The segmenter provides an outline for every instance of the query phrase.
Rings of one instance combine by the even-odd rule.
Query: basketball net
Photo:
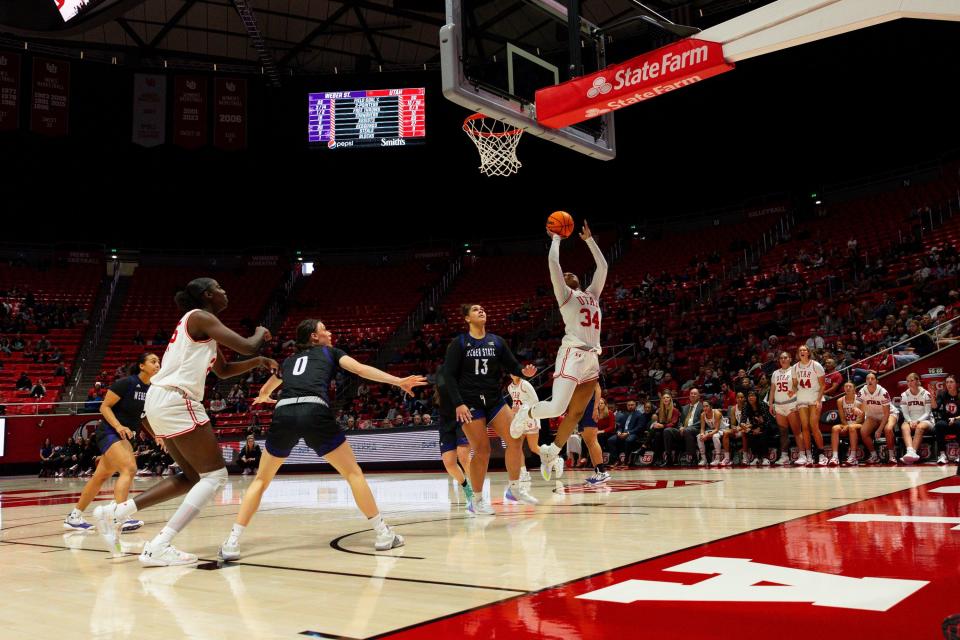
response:
[[[516,157],[516,149],[523,131],[508,124],[478,113],[470,116],[464,120],[463,129],[474,143],[479,151],[481,160],[480,171],[487,176],[508,176],[516,172],[523,165]]]

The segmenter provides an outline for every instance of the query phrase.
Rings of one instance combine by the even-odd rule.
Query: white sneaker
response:
[[[942,465],[947,464],[948,460],[945,452],[941,452],[938,457],[937,462],[938,465]]]
[[[801,453],[798,457],[794,462],[794,465],[799,466],[804,466],[807,464],[807,460],[804,454]]]
[[[897,465],[898,461],[895,454],[891,452],[889,455],[889,463],[892,464]]]
[[[762,466],[765,467],[769,467],[771,464],[770,460],[766,458],[764,458],[762,462]]]
[[[855,455],[849,455],[845,463],[849,466],[858,466],[858,461]]]
[[[149,542],[144,545],[144,547],[139,557],[139,562],[145,566],[170,566],[187,565],[196,563],[198,559],[197,555],[180,551],[168,544],[164,546],[156,546]]]
[[[901,462],[905,464],[913,464],[919,460],[919,456],[914,449],[908,449],[906,454],[901,458]]]
[[[732,459],[728,457],[724,457],[718,464],[720,466],[728,467],[733,465]]]
[[[564,459],[558,456],[554,462],[553,471],[557,479],[561,478],[563,476],[564,468]]]
[[[585,480],[585,484],[593,486],[598,486],[608,482],[611,478],[610,474],[605,471],[601,473],[596,472]]]
[[[872,452],[871,452],[866,462],[866,464],[879,464],[880,460],[876,452],[876,451]]]
[[[488,502],[481,496],[475,495],[474,499],[468,504],[467,509],[468,513],[474,516],[479,515],[496,515],[496,513]]]
[[[818,464],[821,466],[828,466],[829,462],[827,458],[823,453],[819,457]]]
[[[82,513],[72,511],[64,521],[63,526],[64,529],[74,531],[92,531],[96,529],[94,525],[87,522],[84,520]]]
[[[835,453],[829,460],[827,464],[827,466],[835,467],[840,465],[840,462],[838,457]]]
[[[790,460],[789,455],[782,453],[780,457],[776,462],[775,464],[780,465],[789,465],[791,461]]]
[[[103,539],[108,550],[113,554],[117,556],[122,555],[122,549],[119,542],[122,524],[116,521],[116,510],[117,506],[115,502],[111,502],[108,504],[99,506],[94,509],[93,516],[95,520],[97,530]]]
[[[223,561],[235,561],[240,559],[239,542],[238,540],[233,541],[232,545],[229,537],[221,546],[218,551],[218,558]]]
[[[529,407],[526,405],[521,404],[520,408],[518,409],[513,418],[510,425],[510,436],[515,439],[522,437],[525,431],[530,418],[527,414]]]
[[[528,470],[524,469],[521,472],[519,480],[521,482],[532,482],[531,476]]]
[[[701,457],[698,462],[697,465],[699,467],[703,467],[708,466],[706,459],[703,457]]]
[[[539,453],[541,460],[541,472],[545,480],[550,481],[553,469],[553,463],[558,457],[560,449],[556,447],[553,443],[541,445]]]
[[[378,533],[376,539],[374,547],[378,551],[384,551],[403,546],[405,543],[404,537],[396,533],[389,527],[386,527],[383,532]]]
[[[521,486],[518,486],[515,490],[508,485],[504,492],[503,500],[504,504],[516,504],[523,503],[533,505],[539,504],[539,500],[534,497],[525,489]]]

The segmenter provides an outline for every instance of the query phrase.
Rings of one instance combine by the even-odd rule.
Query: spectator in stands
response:
[[[665,435],[668,430],[676,431],[676,427],[679,423],[681,417],[680,412],[674,404],[672,395],[668,393],[661,394],[659,405],[652,419],[649,437],[649,442],[655,454],[655,459],[659,460],[657,466],[667,466],[676,463],[672,451],[665,451]]]
[[[42,399],[46,394],[46,388],[42,380],[38,378],[38,380],[32,388],[30,394],[31,398]]]
[[[694,456],[697,450],[697,438],[700,432],[702,407],[700,393],[697,388],[690,388],[689,393],[689,403],[683,408],[678,426],[665,428],[664,435],[665,450],[668,457],[674,459],[682,441],[687,454]]]
[[[238,453],[237,464],[243,475],[249,475],[255,472],[259,466],[261,455],[261,448],[256,443],[253,435],[248,435],[245,444]]]
[[[825,347],[825,342],[823,337],[818,332],[816,328],[812,329],[810,335],[805,344],[812,351],[821,352]]]
[[[679,386],[669,371],[666,371],[657,387],[657,392],[659,396],[666,392],[676,396],[679,390]]]
[[[433,420],[431,414],[427,413],[426,413],[424,414],[423,415],[423,425],[426,426],[430,426],[433,424]]]
[[[829,357],[824,360],[825,378],[824,398],[827,399],[839,393],[842,387],[844,380],[843,375],[836,370],[837,366],[834,358]]]
[[[54,455],[54,450],[50,438],[47,436],[42,445],[40,451],[40,456],[41,470],[38,477],[48,477],[55,474],[56,470],[52,468],[51,462]]]
[[[397,428],[405,426],[405,420],[403,414],[397,414],[393,421],[393,427],[397,427]]]
[[[352,416],[348,416],[346,422],[345,427],[347,430],[351,430],[357,428],[356,419]]]
[[[21,372],[20,376],[17,380],[15,384],[15,389],[18,391],[30,391],[33,386],[32,382],[25,372]]]
[[[8,355],[12,355],[11,343],[9,339],[4,336],[0,336],[0,352],[4,353]]]
[[[139,345],[145,345],[146,341],[142,334],[143,333],[138,329],[132,340],[133,343]]]
[[[215,391],[209,403],[209,412],[214,414],[222,412],[226,409],[226,403],[223,398],[222,394],[218,391]]]

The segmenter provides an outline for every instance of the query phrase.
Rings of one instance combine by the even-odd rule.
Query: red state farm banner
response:
[[[623,108],[684,87],[733,69],[734,65],[726,62],[723,57],[722,44],[694,39],[686,39],[634,58],[626,62],[610,66],[593,74],[574,79],[558,85],[537,90],[535,100],[538,123],[551,128],[561,128]]]
[[[247,102],[247,83],[245,79],[219,78],[215,82],[214,123],[214,147],[226,150],[240,150],[246,148]]]
[[[45,135],[58,136],[67,135],[69,127],[70,62],[41,58],[34,58],[32,83],[33,89],[31,105],[31,131]]]
[[[9,131],[18,129],[19,121],[20,67],[21,55],[14,53],[0,52],[0,131]]]
[[[174,131],[173,140],[176,145],[190,149],[198,148],[207,145],[207,78],[196,76],[176,76],[174,82]]]

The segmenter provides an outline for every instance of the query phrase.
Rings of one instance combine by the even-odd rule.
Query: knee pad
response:
[[[211,484],[215,490],[222,488],[226,484],[228,477],[227,469],[224,467],[213,471],[199,474],[200,478],[200,482],[206,482]]]

